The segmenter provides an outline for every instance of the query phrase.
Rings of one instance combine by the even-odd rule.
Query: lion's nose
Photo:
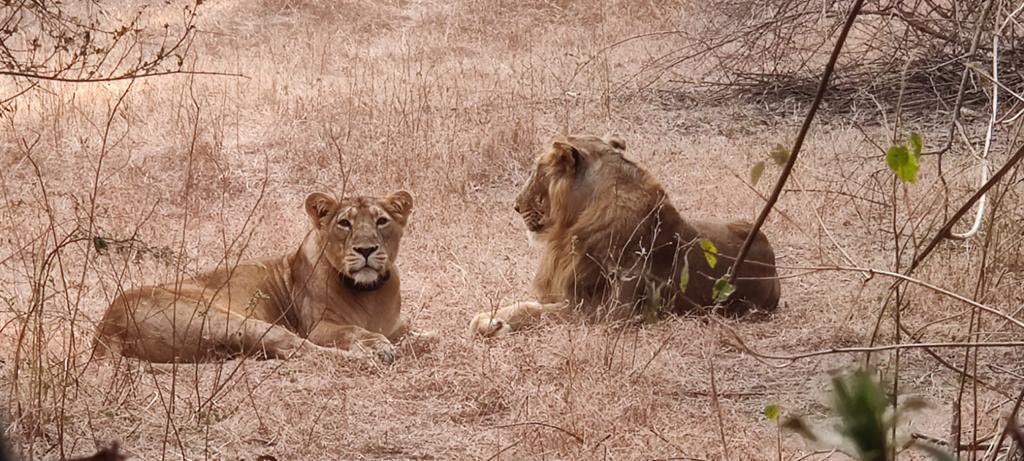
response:
[[[377,251],[379,247],[377,245],[368,246],[357,247],[353,249],[363,256],[368,259],[373,253]]]

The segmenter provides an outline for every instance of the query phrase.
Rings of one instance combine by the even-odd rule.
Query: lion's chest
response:
[[[303,311],[309,314],[304,320],[306,332],[310,331],[318,322],[327,322],[339,325],[355,325],[370,331],[388,335],[398,326],[401,314],[401,304],[399,288],[397,280],[392,280],[380,288],[370,291],[353,290],[342,287],[333,287],[325,292],[325,296],[313,296],[305,299]]]
[[[361,292],[347,299],[334,304],[334,314],[342,318],[344,323],[359,326],[367,330],[387,335],[393,330],[398,323],[400,316],[400,302],[397,291],[391,296],[384,296],[380,293],[370,292]]]

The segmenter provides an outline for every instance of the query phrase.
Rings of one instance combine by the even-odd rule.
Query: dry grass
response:
[[[243,72],[248,79],[171,77],[101,85],[47,86],[22,98],[3,124],[0,140],[0,394],[8,438],[26,460],[85,454],[113,439],[137,459],[252,459],[263,453],[282,459],[722,459],[717,420],[721,417],[731,459],[775,459],[776,429],[760,415],[766,403],[780,403],[786,412],[819,414],[828,371],[859,362],[854,355],[828,356],[773,370],[727,344],[719,325],[704,318],[675,318],[649,327],[553,324],[490,342],[468,337],[467,322],[478,311],[526,297],[535,257],[510,203],[533,155],[559,130],[623,133],[634,158],[659,176],[685,216],[752,219],[763,201],[744,185],[747,168],[777,142],[790,142],[794,120],[766,116],[741,102],[695,107],[654,91],[635,93],[624,87],[650,60],[677,45],[669,35],[632,42],[590,59],[603,46],[636,34],[681,27],[699,18],[699,8],[686,2],[457,1],[453,2],[268,0],[211,2],[203,13],[195,68]],[[89,361],[92,327],[118,290],[205,270],[243,257],[292,252],[306,229],[300,200],[313,190],[340,191],[345,177],[347,190],[373,195],[408,188],[418,201],[402,247],[404,309],[421,328],[439,331],[445,340],[426,356],[403,356],[391,367],[304,359],[158,367],[125,360]],[[892,268],[890,185],[881,155],[858,129],[838,121],[815,129],[795,174],[801,192],[787,193],[765,227],[785,267],[846,263],[824,228],[863,266]],[[791,352],[867,343],[889,281],[829,271],[784,279],[783,308],[768,320],[724,320],[757,350]],[[919,350],[900,356],[901,389],[937,404],[913,420],[916,430],[945,439],[960,377]],[[991,250],[999,265],[977,299],[1020,318],[1023,301],[1019,186],[1008,193],[1001,230]],[[967,296],[974,293],[982,243],[947,243],[916,276]],[[1006,393],[1021,387],[1021,350],[982,350],[976,373]],[[968,306],[913,288],[901,320],[912,329],[966,310]],[[969,386],[962,413],[979,415],[978,436],[988,435],[1008,405],[1004,396],[984,386],[972,400]],[[970,157],[949,154],[946,161],[954,204],[971,192]],[[967,316],[936,323],[923,334],[926,340],[967,340]],[[929,159],[907,200],[937,198],[934,160]],[[986,316],[978,340],[1012,340],[1022,333]],[[788,459],[812,450],[788,435],[782,448]],[[92,237],[130,241],[98,254]],[[713,410],[709,370],[714,362],[721,415]],[[892,320],[885,317],[881,343],[893,343]],[[875,364],[892,371],[893,354],[875,355]],[[867,135],[885,145],[885,127],[874,127]],[[763,195],[777,171],[770,170],[756,189]],[[962,366],[964,351],[939,351]],[[924,239],[935,215],[921,213]],[[82,238],[53,251],[65,237]]]

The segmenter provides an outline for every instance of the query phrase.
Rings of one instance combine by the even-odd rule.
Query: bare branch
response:
[[[815,98],[806,116],[784,168],[776,182],[773,191],[743,243],[730,271],[730,283],[735,283],[735,277],[745,260],[753,242],[764,222],[778,200],[785,185],[794,167],[804,141],[826,92],[837,61],[848,34],[865,0],[857,0],[854,4],[833,49],[832,53],[821,78]]]

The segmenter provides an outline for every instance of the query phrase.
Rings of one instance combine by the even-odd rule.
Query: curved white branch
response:
[[[1024,3],[1007,17],[997,33],[993,34],[992,63],[992,108],[990,121],[988,125],[983,149],[980,158],[980,179],[979,184],[984,184],[988,181],[989,173],[989,161],[988,157],[994,128],[998,118],[998,98],[1000,85],[999,80],[999,37],[1005,28],[1024,8]],[[982,225],[987,199],[987,193],[979,200],[974,222],[969,230],[963,233],[950,232],[950,238],[964,240],[972,237],[978,233]],[[1019,98],[1019,95],[1009,90],[1015,96]]]
[[[999,77],[998,68],[998,54],[999,34],[993,34],[993,40],[992,63],[992,108],[990,121],[988,125],[983,149],[980,158],[980,178],[979,185],[985,184],[988,179],[988,156],[995,123],[996,125],[998,110],[998,92],[999,86],[998,81]],[[964,233],[950,232],[950,237],[954,239],[963,240],[969,239],[978,233],[982,225],[987,198],[987,193],[980,198],[972,227]]]

